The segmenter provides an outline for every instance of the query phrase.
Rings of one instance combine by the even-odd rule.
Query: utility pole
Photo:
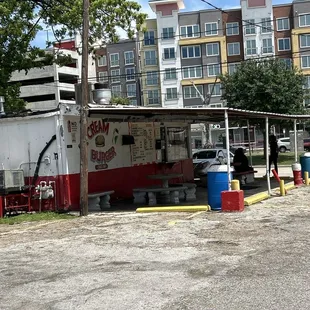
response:
[[[203,105],[206,105],[208,108],[210,103],[212,94],[216,83],[218,78],[217,76],[216,79],[214,83],[212,88],[211,93],[208,97],[205,98],[200,92],[196,86],[194,81],[192,80],[190,80],[190,81],[198,94],[199,95]],[[208,123],[207,127],[204,123],[204,125],[207,129],[208,126],[208,141],[211,145],[212,143],[212,138],[211,129],[211,125]]]
[[[82,41],[82,58],[81,87],[81,99],[80,130],[80,215],[84,216],[88,215],[88,151],[87,130],[88,122],[87,124],[88,112],[89,95],[88,74],[88,46],[89,24],[89,0],[83,0],[83,18]]]

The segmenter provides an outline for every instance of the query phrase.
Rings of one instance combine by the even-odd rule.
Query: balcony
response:
[[[157,64],[157,59],[145,59],[144,62],[145,66],[156,66]]]
[[[161,105],[161,101],[160,98],[147,98],[147,105],[153,105],[151,106],[156,105]]]
[[[150,86],[156,86],[159,84],[159,80],[158,77],[153,77],[151,78],[146,78],[145,81],[145,85]]]
[[[261,53],[264,54],[273,54],[274,52],[274,47],[272,46],[270,47],[262,47],[261,49]]]
[[[164,61],[166,61],[173,60],[171,61],[176,60],[176,56],[174,52],[174,54],[170,54],[164,53],[162,55]]]
[[[245,51],[245,55],[248,56],[257,56],[258,52],[258,49],[256,48],[246,48]]]
[[[175,32],[170,32],[168,33],[162,33],[161,35],[161,39],[164,41],[175,40]]]
[[[175,94],[166,94],[165,97],[165,101],[174,101],[178,100],[178,95],[177,93]]]
[[[157,43],[157,39],[153,38],[148,38],[150,39],[143,39],[143,46],[155,46]]]

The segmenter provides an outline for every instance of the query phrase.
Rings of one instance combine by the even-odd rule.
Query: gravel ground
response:
[[[27,223],[9,226],[0,225],[0,309],[86,309],[133,310],[146,309],[191,309],[195,310],[204,309],[309,309],[310,299],[309,275],[310,271],[310,224],[310,187],[291,191],[287,197],[277,197],[248,208],[242,213],[223,213],[211,212],[194,214],[184,213],[138,214],[129,212],[125,213],[93,214],[85,218],[45,223]]]

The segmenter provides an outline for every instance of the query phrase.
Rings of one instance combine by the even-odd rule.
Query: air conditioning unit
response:
[[[25,186],[24,177],[24,171],[20,169],[18,170],[0,170],[0,193],[7,193],[21,190]]]

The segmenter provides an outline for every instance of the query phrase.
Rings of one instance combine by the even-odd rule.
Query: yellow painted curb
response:
[[[269,192],[263,192],[251,196],[244,199],[244,204],[245,206],[249,206],[262,201],[269,198],[270,197],[268,193]]]
[[[206,211],[210,211],[211,209],[209,205],[204,205],[206,206],[181,206],[161,207],[148,207],[138,208],[137,207],[136,212],[141,213],[160,212],[191,212]]]
[[[297,188],[294,184],[293,182],[291,183],[285,184],[285,186],[284,186],[286,191],[287,191]],[[279,192],[280,190],[280,188],[278,187],[273,190]]]
[[[297,187],[293,184],[287,184],[289,185],[285,185],[285,189],[287,190],[291,190],[296,188]]]

